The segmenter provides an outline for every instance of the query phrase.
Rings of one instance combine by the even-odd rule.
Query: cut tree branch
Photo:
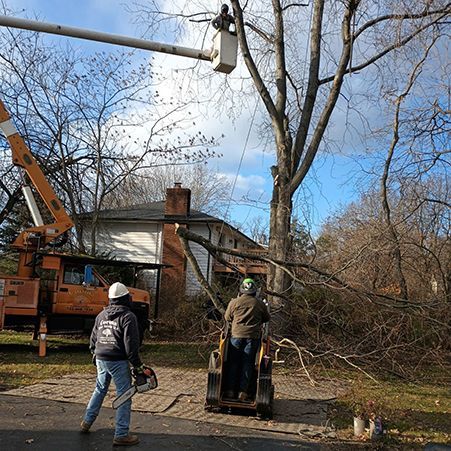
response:
[[[239,251],[214,245],[208,240],[203,237],[198,235],[187,229],[176,224],[176,233],[180,240],[184,249],[186,247],[191,255],[186,255],[191,265],[195,262],[193,269],[202,287],[208,287],[207,293],[215,304],[214,299],[215,295],[199,268],[196,261],[189,248],[188,241],[193,241],[205,248],[213,257],[218,252],[263,262],[279,267],[293,278],[294,280],[303,285],[307,285],[307,283],[296,276],[289,268],[299,268],[315,274],[322,280],[317,283],[335,289],[346,289],[354,293],[359,296],[364,296],[374,302],[378,299],[388,300],[396,304],[390,305],[383,304],[388,307],[403,308],[420,308],[424,306],[409,300],[387,295],[375,293],[357,289],[348,285],[337,277],[329,274],[309,264],[297,262],[280,261],[280,260],[269,258],[266,253],[257,255],[255,253]],[[308,285],[316,285],[309,282]],[[192,258],[194,259],[192,264]]]
[[[181,245],[185,255],[189,262],[199,282],[210,298],[216,308],[222,313],[223,315],[225,311],[222,304],[208,283],[203,274],[197,262],[197,261],[190,248],[188,240],[179,231],[186,230],[185,228],[176,223],[175,226],[175,232],[178,236],[180,240]]]

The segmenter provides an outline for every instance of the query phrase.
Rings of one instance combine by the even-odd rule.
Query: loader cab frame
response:
[[[253,410],[258,417],[272,419],[273,414],[274,386],[272,382],[272,361],[270,345],[269,324],[265,323],[262,327],[260,347],[256,355],[254,373],[250,383],[250,400],[242,402],[236,399],[225,398],[225,377],[227,377],[227,373],[229,362],[229,344],[231,335],[229,324],[226,323],[220,338],[219,347],[211,353],[209,363],[207,389],[205,405],[205,410],[213,412],[220,411],[224,409],[240,409]]]

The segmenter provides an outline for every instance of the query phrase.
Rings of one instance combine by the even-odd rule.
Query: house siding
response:
[[[190,248],[197,261],[203,275],[209,282],[211,281],[212,267],[212,257],[209,258],[209,255],[206,249],[196,243],[190,242]],[[202,288],[199,283],[189,262],[187,262],[186,275],[186,294],[190,295],[194,295],[200,292]],[[192,225],[192,223],[189,227],[190,231],[207,239],[210,239],[210,231],[207,224]]]
[[[97,230],[96,237],[97,249],[97,253],[107,254],[119,260],[148,263],[161,263],[162,230],[162,225],[157,223],[131,222],[110,222],[106,221],[101,224]],[[156,289],[156,270],[143,270],[146,288],[152,291]],[[90,238],[88,233],[85,240],[87,245]]]
[[[151,263],[161,263],[161,228],[160,224],[144,223],[111,222],[102,224],[97,233],[97,240],[98,250],[102,252],[110,252],[117,259]]]

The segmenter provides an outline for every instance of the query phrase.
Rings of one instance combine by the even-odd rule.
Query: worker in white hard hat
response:
[[[99,413],[103,401],[112,379],[115,385],[118,397],[131,387],[132,383],[130,369],[131,364],[136,375],[144,367],[139,355],[139,333],[137,317],[131,310],[131,297],[126,286],[116,281],[109,289],[109,305],[96,317],[95,324],[90,337],[90,349],[93,355],[93,361],[97,368],[97,376],[95,389],[87,406],[81,426],[81,432],[88,432]],[[139,443],[138,435],[129,434],[129,430],[131,411],[131,399],[119,407],[116,412],[115,433],[113,441],[113,445],[129,446]]]

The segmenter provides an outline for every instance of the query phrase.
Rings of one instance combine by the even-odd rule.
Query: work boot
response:
[[[139,441],[139,436],[131,434],[126,435],[128,436],[116,437],[113,440],[113,445],[118,446],[130,446],[138,444],[140,440]]]
[[[245,392],[239,392],[238,397],[239,401],[244,402],[249,400],[249,397],[247,393]]]
[[[80,428],[81,432],[85,433],[89,432],[90,428],[92,424],[93,423],[89,423],[83,420],[80,425]]]

